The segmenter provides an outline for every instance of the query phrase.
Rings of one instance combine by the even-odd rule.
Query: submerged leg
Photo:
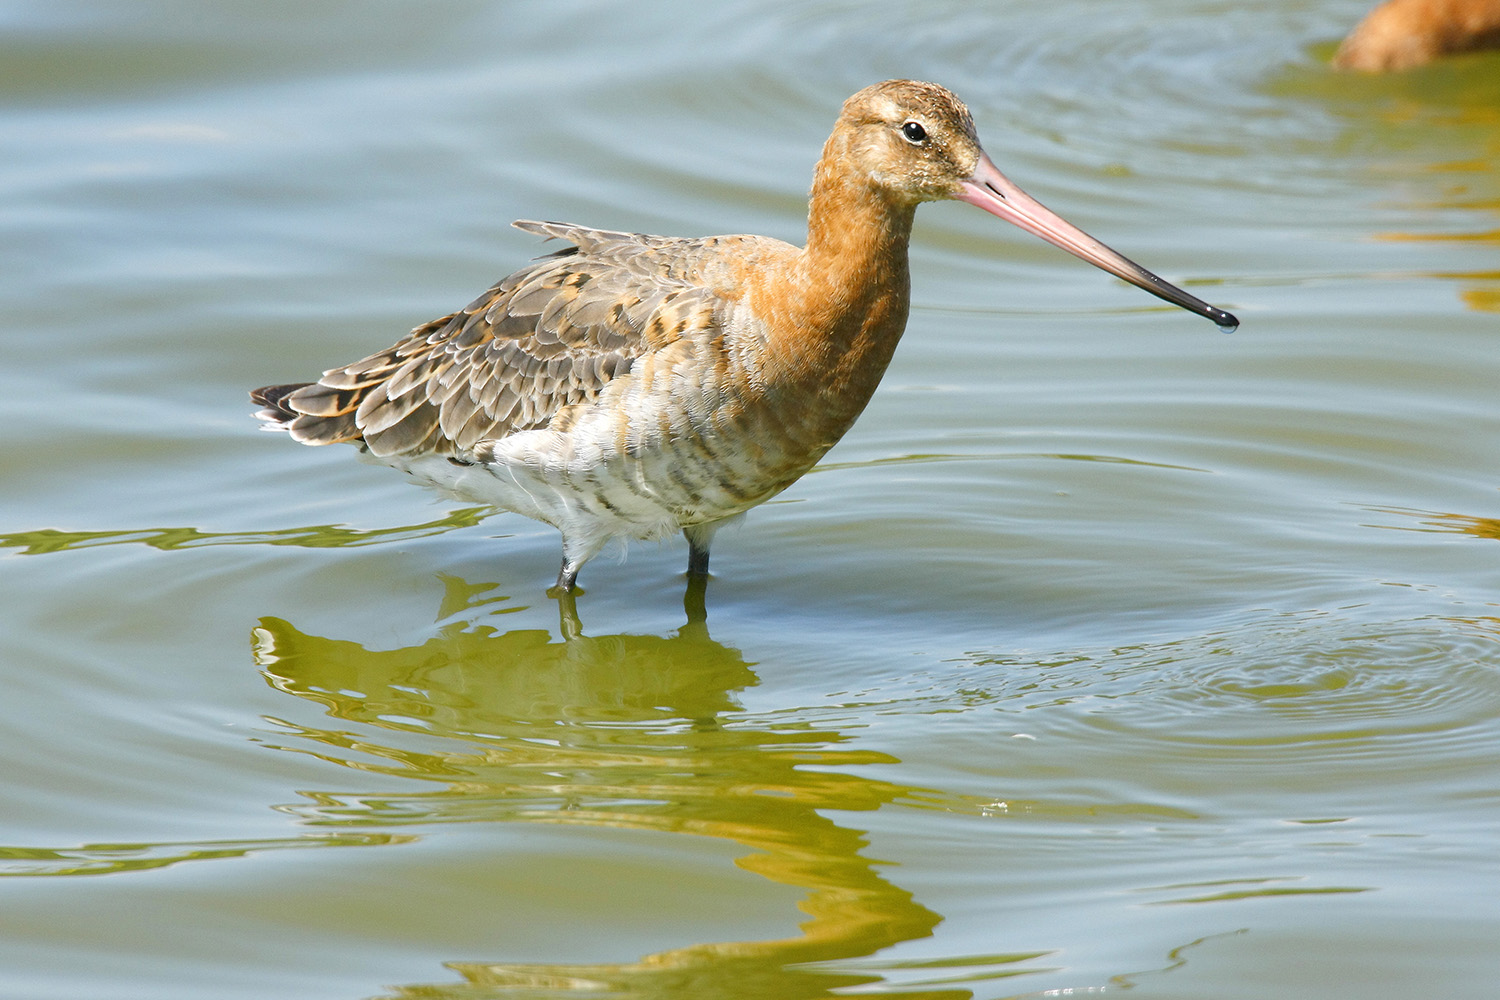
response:
[[[575,595],[573,591],[565,591],[555,595],[559,606],[560,637],[565,641],[572,641],[582,637],[582,626],[577,611]]]
[[[706,597],[707,575],[689,573],[686,589],[684,595],[684,608],[688,626],[703,625],[706,621]]]

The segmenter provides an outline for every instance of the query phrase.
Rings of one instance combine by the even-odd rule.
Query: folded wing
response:
[[[344,367],[329,370],[315,383],[263,387],[252,392],[263,420],[306,444],[359,443],[380,457],[427,453],[465,459],[479,442],[545,426],[567,408],[592,400],[613,380],[629,373],[639,358],[686,336],[707,336],[721,323],[726,303],[699,281],[708,240],[680,240],[590,229],[573,225],[522,221],[515,224],[528,232],[567,240],[574,245],[537,260],[503,279],[463,310],[418,327],[392,347]]]

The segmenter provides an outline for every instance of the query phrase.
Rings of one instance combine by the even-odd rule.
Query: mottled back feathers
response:
[[[420,326],[392,347],[347,366],[329,370],[314,384],[263,387],[253,393],[267,422],[306,444],[360,442],[377,458],[428,453],[466,459],[479,442],[549,425],[576,404],[592,401],[610,381],[630,371],[637,359],[685,337],[711,338],[721,329],[728,298],[709,284],[722,277],[727,261],[713,250],[770,242],[753,236],[677,239],[605,231],[565,224],[522,221],[514,225],[529,232],[568,240],[574,245],[537,260],[500,281],[463,310]]]

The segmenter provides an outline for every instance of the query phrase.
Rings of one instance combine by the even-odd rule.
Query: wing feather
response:
[[[572,244],[508,275],[463,310],[424,324],[388,349],[327,372],[313,385],[268,387],[253,394],[267,422],[310,444],[356,441],[380,457],[429,451],[451,455],[469,455],[478,442],[547,425],[561,410],[596,397],[609,382],[630,372],[639,358],[684,339],[709,341],[722,326],[728,300],[709,286],[724,270],[720,242],[757,240],[746,236],[684,240],[591,229],[570,224],[522,221],[517,228]]]

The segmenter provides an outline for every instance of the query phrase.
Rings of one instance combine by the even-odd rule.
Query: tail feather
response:
[[[291,422],[299,415],[287,402],[287,397],[311,383],[296,383],[261,387],[251,390],[249,394],[251,401],[263,407],[260,411],[256,412],[255,417],[265,423],[268,430],[289,430]]]
[[[253,415],[263,423],[263,429],[288,432],[294,440],[311,445],[358,441],[361,436],[352,411],[324,415],[321,397],[313,401],[315,405],[305,408],[296,397],[301,390],[311,387],[316,391],[324,388],[314,383],[295,383],[291,384],[267,386],[251,390],[249,399],[263,407]]]

